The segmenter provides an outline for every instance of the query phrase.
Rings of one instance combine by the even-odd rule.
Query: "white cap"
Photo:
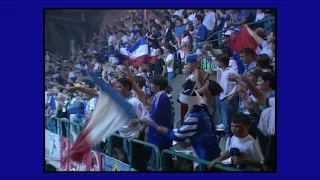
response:
[[[235,33],[233,32],[235,31],[229,30],[227,30],[227,31],[223,33],[223,35],[230,36]]]

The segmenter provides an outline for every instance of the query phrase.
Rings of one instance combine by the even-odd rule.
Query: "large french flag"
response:
[[[121,54],[128,56],[129,55],[131,59],[130,64],[133,66],[140,66],[138,65],[149,63],[150,58],[149,55],[149,51],[146,37],[142,37],[139,41],[129,49],[128,50],[126,53],[124,49],[121,51]]]
[[[113,87],[106,83],[95,74],[92,75],[93,80],[101,87],[98,101],[95,109],[93,113],[92,117],[88,123],[80,133],[73,146],[71,150],[71,158],[72,160],[80,162],[83,158],[86,153],[90,151],[93,146],[97,145],[100,141],[105,141],[108,136],[112,133],[116,132],[126,121],[137,118],[135,113],[131,104],[130,104],[113,89]]]

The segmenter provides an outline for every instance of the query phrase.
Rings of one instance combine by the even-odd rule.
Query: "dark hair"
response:
[[[179,16],[178,15],[174,15],[171,17],[175,18],[179,18]]]
[[[159,48],[159,51],[160,55],[163,55],[164,51],[162,48]]]
[[[127,78],[120,78],[116,81],[125,87],[129,87],[129,91],[133,90],[132,89],[132,85],[131,81]]]
[[[154,76],[150,78],[150,83],[152,83],[152,84],[160,86],[160,90],[165,90],[167,88],[168,84],[168,82],[166,78],[162,76],[158,75]]]
[[[202,23],[204,18],[202,15],[196,15],[196,19]]]
[[[220,62],[221,62],[226,66],[228,67],[229,65],[229,56],[226,54],[220,54],[215,58]]]
[[[269,87],[273,89],[274,91],[276,87],[275,76],[275,75],[269,72],[264,72],[261,76],[261,78],[265,81],[269,81]]]
[[[175,22],[180,21],[181,24],[183,24],[183,20],[181,18],[177,18],[176,20],[177,21]]]
[[[189,36],[189,40],[191,45],[193,45],[193,38],[189,31],[185,30],[183,33],[183,37]]]
[[[87,86],[88,84],[89,88],[93,88],[94,87],[94,83],[90,80],[88,79],[84,79],[83,81]]]
[[[182,13],[183,18],[186,19],[188,18],[188,15],[187,10],[184,10]]]
[[[223,53],[228,55],[229,57],[233,57],[233,53],[230,47],[222,49],[222,51]]]
[[[169,50],[170,53],[174,54],[174,48],[173,50],[174,46],[173,48],[170,44],[166,44],[164,47]]]
[[[251,120],[249,116],[244,114],[245,113],[240,112],[242,113],[239,113],[234,116],[233,115],[232,122],[233,123],[238,124],[242,124],[241,123],[245,126],[251,126]]]
[[[256,61],[258,66],[263,69],[265,68],[269,68],[271,60],[269,56],[266,54],[261,54],[257,56],[257,60]]]
[[[253,57],[255,54],[254,50],[250,48],[245,48],[241,50],[240,53],[241,54],[251,55]]]
[[[137,84],[138,82],[139,87],[142,88],[143,88],[143,87],[146,83],[146,79],[144,77],[140,76],[134,76],[134,80],[135,80]]]

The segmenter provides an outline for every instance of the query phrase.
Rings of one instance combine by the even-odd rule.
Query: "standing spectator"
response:
[[[154,66],[154,75],[157,76],[159,75],[165,77],[167,72],[167,67],[165,61],[164,63],[163,55],[164,51],[161,47],[157,52],[158,52],[158,58]]]
[[[168,82],[164,77],[160,76],[153,76],[151,79],[151,90],[155,95],[152,103],[152,107],[149,114],[149,118],[157,124],[167,128],[171,128],[172,116],[171,110],[172,110],[170,101],[165,92],[165,90],[168,86]],[[163,149],[168,149],[172,147],[172,140],[170,140],[160,135],[158,131],[153,127],[149,125],[148,132],[148,142],[150,143],[158,146],[160,150],[161,153]],[[150,161],[151,165],[151,170],[155,172],[156,155],[154,150],[152,150]]]
[[[164,49],[164,53],[166,57],[164,63],[165,61],[165,63],[167,67],[167,78],[168,82],[170,82],[174,79],[175,75],[174,69],[173,64],[174,66],[174,54],[173,47],[171,45],[167,44]]]
[[[132,89],[132,85],[129,79],[125,78],[120,78],[117,82],[117,86],[118,90],[120,93],[133,107],[138,119],[129,121],[119,129],[119,133],[124,137],[128,139],[136,138],[142,141],[144,140],[145,135],[144,131],[146,127],[146,125],[141,123],[141,120],[146,119],[148,115],[147,111],[141,102],[130,93]],[[134,150],[133,152],[135,153],[132,160],[131,165],[136,169],[139,171],[145,171],[147,170],[144,151],[144,146],[134,143],[133,146]],[[129,144],[125,143],[124,142],[124,147],[127,151],[127,155],[129,156]]]

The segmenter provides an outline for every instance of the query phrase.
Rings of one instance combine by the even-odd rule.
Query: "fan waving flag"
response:
[[[256,51],[257,45],[255,41],[248,32],[247,28],[243,25],[242,26],[240,32],[240,33],[235,36],[231,41],[231,48],[237,52],[239,53],[242,49],[246,48],[250,48]]]
[[[149,51],[147,43],[147,41],[146,37],[142,37],[138,42],[129,49],[128,50],[131,60],[130,64],[134,66],[139,66],[139,65],[148,63],[149,59]],[[124,55],[127,55],[122,51],[121,53]]]
[[[71,150],[71,159],[78,162],[82,160],[84,155],[91,150],[92,147],[100,142],[105,140],[110,134],[115,132],[127,121],[137,118],[132,106],[112,88],[109,84],[105,83],[102,79],[98,79],[98,75],[92,75],[94,80],[101,88],[98,101],[95,109],[89,122],[80,133],[73,146]]]

